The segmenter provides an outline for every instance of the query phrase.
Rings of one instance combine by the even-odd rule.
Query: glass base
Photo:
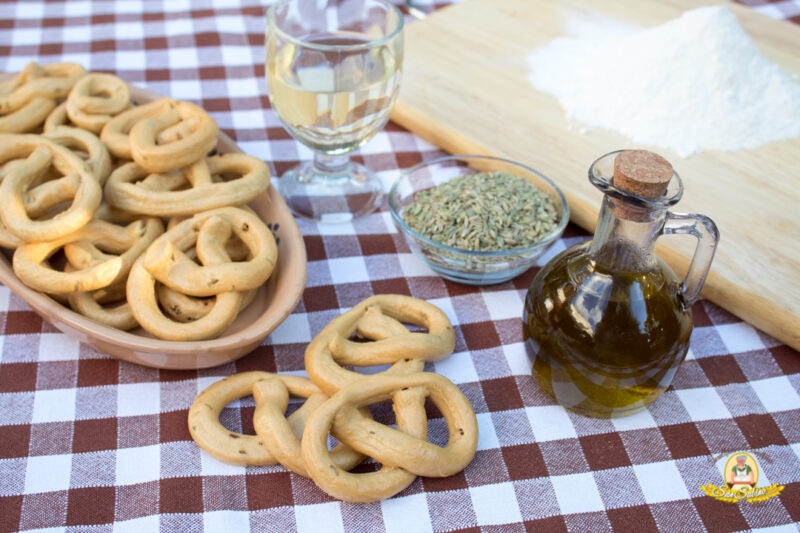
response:
[[[382,183],[375,173],[358,163],[349,162],[336,171],[325,171],[313,162],[306,162],[291,168],[279,179],[279,192],[294,215],[300,217],[324,223],[346,223],[374,211],[381,203],[383,195]]]

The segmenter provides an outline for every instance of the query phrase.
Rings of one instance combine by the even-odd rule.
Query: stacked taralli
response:
[[[312,340],[305,353],[305,365],[310,378],[256,371],[241,373],[212,384],[197,397],[189,410],[188,423],[192,437],[204,450],[224,462],[243,465],[270,465],[279,463],[299,475],[311,478],[320,488],[333,497],[349,502],[371,502],[391,497],[409,486],[418,476],[447,477],[462,471],[475,455],[478,437],[477,420],[472,406],[460,390],[444,376],[423,371],[425,361],[437,361],[449,355],[454,349],[454,332],[445,314],[435,306],[422,300],[402,295],[378,295],[367,299],[333,320]],[[247,435],[227,430],[219,421],[219,413],[230,402],[252,394],[256,402],[253,424],[257,435]],[[442,448],[427,441],[426,399],[430,399],[444,416],[449,432],[448,444]],[[368,405],[392,400],[397,430],[372,420]],[[383,465],[375,472],[357,473],[347,472],[363,461],[367,455]],[[344,369],[342,365],[358,367],[391,364],[390,368],[377,374],[367,375]],[[306,398],[305,403],[287,418],[285,414],[290,396]],[[409,331],[404,323],[428,329],[426,333]],[[340,441],[331,451],[327,444],[329,434]]]
[[[256,290],[270,277],[277,260],[277,246],[271,231],[246,204],[267,190],[271,183],[268,168],[261,160],[242,154],[209,155],[218,143],[218,124],[195,104],[165,98],[139,106],[132,105],[129,86],[114,75],[88,72],[80,65],[65,63],[40,66],[34,63],[0,86],[0,246],[14,250],[13,270],[27,286],[50,295],[88,318],[125,331],[140,326],[158,338],[175,341],[203,340],[218,337],[253,299]]]

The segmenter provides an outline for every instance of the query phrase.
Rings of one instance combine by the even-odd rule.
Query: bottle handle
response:
[[[681,284],[681,290],[686,302],[689,306],[697,300],[710,268],[719,240],[719,232],[714,222],[709,218],[703,215],[674,213],[668,212],[662,234],[688,234],[696,237],[698,241],[686,276]]]

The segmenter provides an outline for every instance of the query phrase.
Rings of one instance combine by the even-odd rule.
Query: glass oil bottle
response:
[[[607,154],[593,163],[589,170],[589,181],[605,193],[594,238],[565,250],[543,267],[532,282],[526,297],[523,318],[526,348],[532,360],[534,380],[560,404],[582,414],[599,417],[615,417],[634,413],[646,407],[669,386],[678,367],[687,353],[692,326],[691,304],[697,299],[711,264],[719,235],[713,221],[702,215],[673,214],[667,209],[679,201],[682,194],[682,182],[669,163],[656,154],[641,150],[627,150]],[[691,234],[699,240],[685,279],[680,281],[666,263],[655,254],[656,239],[663,234]]]

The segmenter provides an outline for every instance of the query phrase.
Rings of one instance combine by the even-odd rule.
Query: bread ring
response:
[[[25,69],[15,78],[0,86],[0,114],[7,114],[19,109],[33,99],[38,98],[44,98],[52,100],[66,98],[75,83],[88,72],[81,65],[73,63],[53,63],[42,66],[32,65]]]
[[[48,116],[56,106],[56,100],[42,97],[34,97],[19,108],[13,111],[6,113],[0,113],[0,133],[14,133],[18,134],[31,132],[44,122]]]
[[[160,282],[185,294],[198,297],[211,296],[233,291],[256,289],[269,278],[277,261],[277,247],[273,235],[258,217],[241,209],[226,207],[200,213],[174,227],[152,244],[143,257],[142,266]],[[252,257],[246,261],[220,264],[199,266],[186,256],[184,251],[190,247],[195,233],[213,217],[227,221],[229,230],[236,234],[248,247]],[[218,234],[214,237],[224,246],[229,237]],[[198,256],[203,259],[198,248]]]
[[[97,136],[90,132],[77,128],[62,126],[63,127],[54,128],[44,134],[43,136],[73,151],[78,150],[84,152],[88,155],[87,164],[89,168],[95,176],[101,185],[105,182],[111,172],[112,168],[111,156],[106,147]]]
[[[218,138],[218,127],[216,121],[200,108],[190,103],[181,101],[174,101],[157,117],[144,119],[136,123],[130,130],[130,146],[133,160],[150,172],[163,172],[187,166],[204,157],[216,146]],[[179,127],[182,133],[174,141],[168,136],[168,141],[159,143],[158,134],[182,122],[187,123]]]
[[[318,390],[307,378],[288,375],[281,375],[258,371],[251,371],[230,376],[209,386],[198,395],[189,410],[188,423],[191,435],[198,445],[216,458],[226,463],[244,465],[271,465],[277,463],[277,459],[270,453],[256,435],[247,435],[228,430],[219,422],[219,416],[223,408],[234,400],[253,394],[254,386],[264,380],[279,380],[292,395],[307,398],[320,394]],[[318,397],[311,403],[307,402],[287,418],[288,425],[292,428],[292,433],[302,435],[305,422],[318,403]]]
[[[304,377],[313,393],[307,396],[308,390],[293,393],[306,398],[301,416],[288,419],[284,416],[289,400],[289,390],[285,382],[277,376],[257,381],[253,386],[253,393],[256,403],[253,423],[256,433],[263,444],[278,462],[291,471],[304,477],[309,477],[301,456],[301,439],[306,421],[319,405],[325,402],[328,398]],[[340,443],[330,451],[330,459],[342,470],[351,470],[364,459],[363,455],[353,451],[349,446]]]
[[[327,447],[327,438],[332,429],[337,438],[359,451],[367,450],[381,456],[385,466],[395,466],[397,470],[413,474],[407,469],[433,476],[448,476],[463,469],[471,460],[477,448],[478,431],[477,420],[469,402],[455,385],[443,376],[432,373],[418,373],[402,376],[371,376],[340,391],[315,410],[307,422],[302,441],[302,455],[309,473],[316,484],[327,493],[342,500],[354,502],[368,502],[390,497],[395,494],[376,483],[373,474],[351,474],[337,467],[330,459]],[[444,415],[449,431],[448,443],[444,448],[428,443],[425,439],[383,426],[360,416],[357,409],[376,402],[386,401],[402,391],[407,392],[412,390],[423,396],[427,395]]]
[[[215,302],[214,298],[197,298],[186,295],[172,289],[164,285],[158,285],[156,290],[158,303],[167,315],[177,322],[192,322],[200,319],[208,314],[214,306]],[[239,309],[240,311],[248,307],[253,302],[258,290],[251,290],[249,291],[243,291]]]
[[[175,190],[179,185],[175,180],[160,184],[149,180],[155,176],[164,181],[165,174],[151,174],[137,163],[130,163],[115,170],[105,187],[106,199],[113,205],[128,211],[157,216],[188,215],[201,211],[244,204],[254,199],[270,187],[270,175],[267,165],[257,158],[243,154],[230,153],[201,159],[182,169],[183,180],[181,184],[190,184],[189,189]],[[226,181],[215,181],[215,176],[235,174],[240,177]]]
[[[241,307],[245,293],[237,291],[224,292],[217,295],[213,307],[206,315],[192,322],[183,323],[169,319],[159,307],[156,298],[156,280],[145,266],[148,251],[134,265],[128,279],[127,292],[132,311],[142,327],[159,338],[180,341],[208,339],[218,336],[232,323]],[[225,248],[227,237],[221,238],[220,233],[231,234],[230,224],[224,219],[213,214],[223,210],[216,210],[193,217],[164,234],[169,249],[167,261],[171,263],[171,257],[182,257],[185,261],[191,262],[196,268],[212,268],[231,264]],[[199,267],[185,255],[184,250],[188,250],[195,242],[198,256],[205,266]],[[184,231],[183,224],[188,224],[189,231]],[[191,229],[193,223],[197,223],[196,230]],[[168,239],[175,239],[174,243]]]
[[[104,288],[124,278],[130,269],[133,262],[142,252],[164,229],[161,221],[152,217],[134,222],[124,227],[100,220],[93,220],[78,230],[65,236],[47,242],[26,243],[16,249],[12,261],[14,273],[27,285],[35,290],[55,294],[89,291]],[[72,266],[77,269],[73,272],[61,272],[48,267],[47,259],[67,244],[86,240],[94,251],[84,256],[85,260]],[[110,253],[100,252],[95,246]]]
[[[132,159],[130,140],[130,131],[136,123],[145,119],[159,116],[174,104],[174,100],[167,98],[163,98],[148,103],[135,106],[117,115],[104,125],[100,135],[101,139],[115,157],[128,160]]]
[[[159,305],[169,317],[178,322],[192,322],[198,320],[208,314],[213,307],[215,302],[214,298],[196,298],[183,294],[164,285],[158,284],[156,291]],[[257,292],[256,290],[244,291],[240,306],[240,310],[244,309],[250,305],[254,299]],[[196,258],[196,253],[193,249],[186,253],[192,259]],[[238,240],[227,242],[226,250],[230,256],[230,244],[234,242],[242,242]]]
[[[113,117],[131,106],[130,90],[126,82],[111,74],[99,73],[90,73],[77,81],[70,92],[66,102],[66,109],[69,119],[80,128],[99,134],[106,123],[110,121]]]
[[[92,217],[101,200],[100,184],[81,159],[64,147],[43,137],[34,135],[0,135],[0,165],[12,159],[28,158],[15,166],[5,175],[0,186],[0,218],[6,227],[24,241],[52,241],[75,231],[86,224]],[[65,178],[73,174],[78,175],[78,184],[73,201],[69,208],[46,220],[31,220],[26,209],[24,197],[27,189],[36,179],[49,169],[51,163]]]
[[[99,291],[91,292],[78,292],[66,294],[67,303],[73,310],[95,321],[120,330],[129,330],[139,326],[131,312],[123,291],[120,298],[102,304],[94,297]],[[76,270],[68,263],[65,268],[66,273]]]
[[[344,369],[341,365],[367,366],[391,363],[392,367],[382,373],[399,374],[421,370],[422,361],[439,360],[452,352],[455,345],[455,336],[448,318],[439,308],[423,300],[401,295],[376,295],[361,302],[345,313],[335,318],[312,340],[305,352],[305,367],[312,381],[325,393],[331,395],[350,384],[361,379],[364,375]],[[427,328],[429,333],[405,332],[399,335],[396,328],[373,342],[357,343],[347,340],[354,332],[359,331],[369,336],[379,334],[383,328],[375,326],[378,320],[383,323],[400,321]],[[415,368],[409,367],[409,362],[420,361],[420,366]],[[360,325],[365,319],[367,325]]]
[[[61,126],[74,127],[76,126],[69,120],[66,109],[66,100],[53,108],[44,121],[43,128],[43,132],[47,133]]]

